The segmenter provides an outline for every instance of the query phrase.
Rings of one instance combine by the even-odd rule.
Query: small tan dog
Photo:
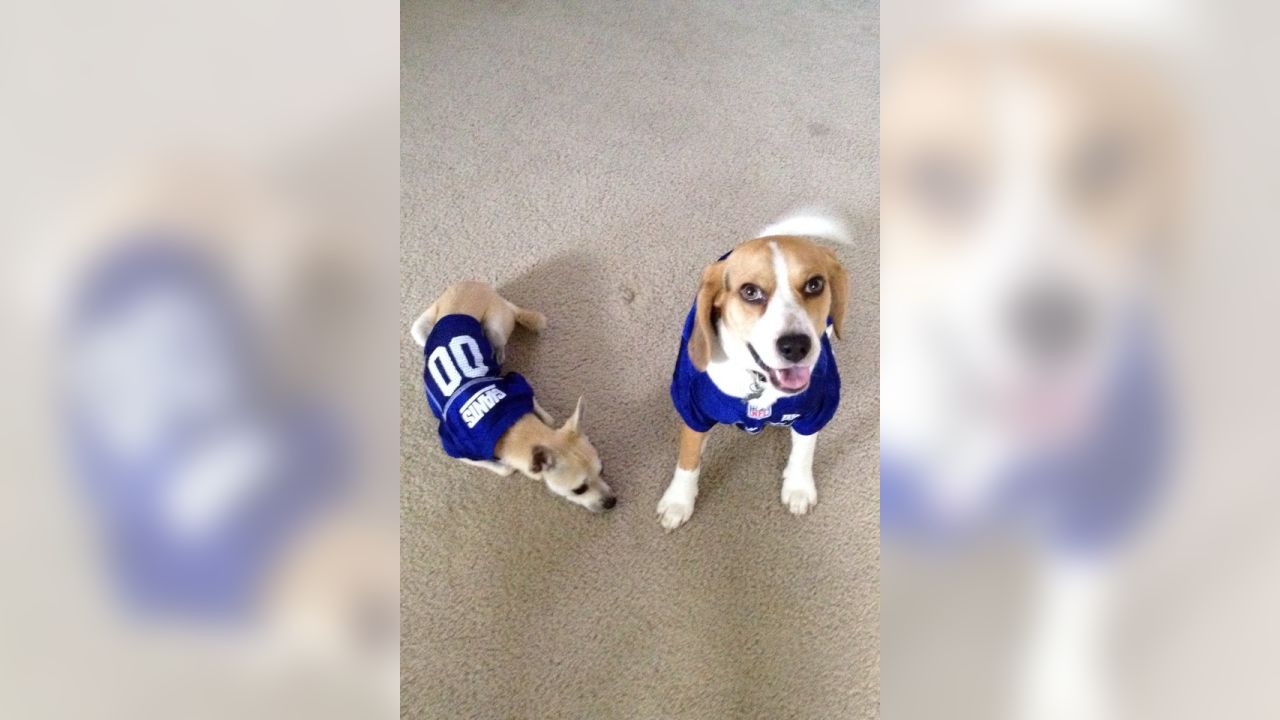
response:
[[[527,382],[519,373],[500,374],[506,344],[517,323],[536,332],[546,326],[545,316],[516,306],[483,282],[465,281],[451,287],[413,323],[411,335],[425,353],[424,380],[428,402],[440,423],[439,433],[447,455],[506,477],[516,470],[531,478],[544,481],[553,493],[596,512],[612,509],[617,501],[610,487],[601,478],[602,465],[597,452],[579,428],[582,411],[581,397],[572,416],[557,429],[551,416],[537,403]]]

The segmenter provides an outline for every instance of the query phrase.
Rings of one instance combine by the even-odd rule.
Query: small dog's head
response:
[[[573,414],[560,428],[556,429],[540,443],[533,446],[529,468],[530,477],[542,480],[553,493],[595,512],[610,510],[616,505],[616,498],[610,487],[601,477],[602,463],[596,450],[580,428],[583,403],[580,398]]]
[[[806,239],[786,235],[757,238],[738,246],[728,257],[705,268],[697,300],[697,313],[688,345],[689,356],[695,367],[704,371],[718,347],[729,360],[764,372],[777,390],[790,395],[807,389],[811,371],[821,352],[821,336],[830,317],[836,336],[840,338],[849,285],[846,273],[832,251]]]

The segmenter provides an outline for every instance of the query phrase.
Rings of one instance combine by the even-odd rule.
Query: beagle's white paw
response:
[[[664,495],[657,507],[657,511],[660,523],[665,530],[670,531],[679,527],[691,517],[694,506],[693,502],[688,502],[678,499],[669,499]]]
[[[668,531],[674,530],[688,521],[692,514],[697,493],[698,470],[684,470],[677,468],[673,478],[658,504],[657,513],[661,525]]]
[[[812,475],[808,473],[785,471],[781,492],[781,501],[793,515],[804,515],[817,503],[817,493]]]

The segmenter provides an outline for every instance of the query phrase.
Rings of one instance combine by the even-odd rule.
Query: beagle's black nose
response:
[[[1016,297],[1010,309],[1010,327],[1019,346],[1034,362],[1047,366],[1069,360],[1087,339],[1090,321],[1088,304],[1083,294],[1062,284],[1046,284],[1029,289]]]
[[[604,498],[602,505],[605,510],[609,510],[615,507],[616,503],[616,498],[612,496]]]
[[[790,362],[798,362],[807,356],[811,348],[812,342],[808,335],[799,333],[780,336],[776,344],[779,355]]]

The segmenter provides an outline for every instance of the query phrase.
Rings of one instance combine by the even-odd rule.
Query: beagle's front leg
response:
[[[673,478],[658,504],[657,512],[661,525],[668,531],[676,529],[688,520],[691,516],[698,490],[701,454],[705,445],[706,433],[696,431],[682,424],[680,432],[678,462]]]
[[[817,434],[803,435],[791,429],[791,450],[783,476],[781,491],[781,501],[795,515],[805,514],[817,501],[817,494],[812,472],[812,468]]]

